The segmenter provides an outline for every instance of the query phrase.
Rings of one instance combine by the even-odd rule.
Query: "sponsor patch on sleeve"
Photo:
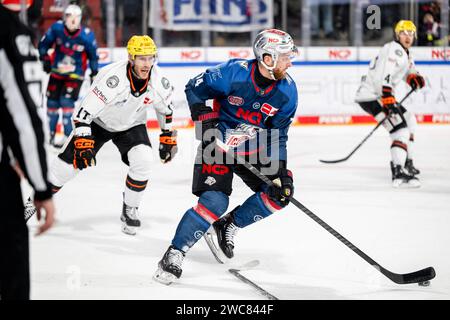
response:
[[[100,100],[106,104],[107,103],[107,99],[106,97],[100,89],[99,89],[96,85],[92,91]]]

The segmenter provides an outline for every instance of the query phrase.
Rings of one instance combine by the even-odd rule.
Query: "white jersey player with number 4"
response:
[[[382,95],[382,90],[383,86],[387,86],[393,89],[392,94],[395,95],[394,91],[398,84],[406,80],[408,75],[412,73],[417,73],[411,54],[406,51],[398,41],[391,41],[383,46],[379,53],[370,63],[367,75],[362,78],[361,84],[356,96],[356,101],[361,102],[379,100]]]
[[[391,149],[391,161],[392,183],[393,187],[419,187],[420,183],[417,176],[420,172],[413,164],[413,146],[415,129],[417,125],[415,116],[395,100],[395,89],[403,80],[410,85],[413,90],[422,88],[425,84],[424,78],[416,71],[414,62],[410,54],[409,49],[412,45],[416,36],[416,27],[410,20],[401,20],[396,25],[395,30],[396,40],[385,44],[377,56],[371,61],[368,73],[362,77],[361,84],[356,94],[355,100],[365,111],[374,116],[378,122],[382,121],[387,117],[383,124],[390,134],[392,140]]]
[[[127,45],[128,60],[113,63],[103,68],[98,74],[87,95],[73,114],[74,128],[70,140],[65,146],[52,165],[49,176],[53,193],[57,192],[80,171],[96,164],[95,156],[104,144],[111,140],[119,150],[122,160],[129,168],[125,183],[121,221],[123,222],[122,231],[133,236],[140,225],[140,221],[137,217],[138,208],[143,196],[150,174],[152,159],[151,145],[146,126],[148,110],[154,109],[162,131],[160,135],[159,154],[162,162],[167,164],[177,153],[176,131],[171,131],[172,116],[171,99],[173,89],[168,79],[163,76],[155,63],[157,48],[150,36],[132,36]],[[33,208],[25,211],[27,219],[31,216]]]

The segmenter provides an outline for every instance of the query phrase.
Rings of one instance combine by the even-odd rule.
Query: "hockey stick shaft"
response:
[[[379,122],[363,140],[345,157],[340,159],[334,160],[319,160],[320,162],[325,163],[336,163],[343,162],[347,160],[362,146],[377,129],[389,118],[385,117],[384,119]],[[414,89],[411,89],[399,103],[401,105],[409,96],[413,91],[414,93]],[[404,119],[401,113],[400,111],[401,118]]]
[[[430,267],[408,274],[396,274],[384,268],[335,230],[292,196],[289,201],[293,204],[335,237],[368,263],[374,267],[380,272],[394,282],[399,284],[414,283],[430,280],[435,277],[435,273],[434,268]],[[224,143],[219,140],[216,140],[216,144],[228,154],[234,158],[238,163],[242,165],[269,186],[277,186],[274,182],[264,175],[257,169],[240,156],[231,151],[228,151],[228,147]]]

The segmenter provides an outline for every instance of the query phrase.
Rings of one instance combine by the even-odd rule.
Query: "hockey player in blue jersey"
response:
[[[46,95],[47,95],[47,112],[49,120],[50,134],[50,144],[60,148],[61,144],[55,144],[55,137],[56,129],[59,117],[59,109],[62,108],[62,112],[65,140],[72,130],[72,126],[71,119],[74,107],[77,100],[87,67],[87,60],[89,60],[91,83],[93,78],[98,72],[98,65],[97,46],[94,33],[88,28],[81,26],[81,21],[82,13],[80,7],[72,4],[65,9],[62,20],[55,22],[48,30],[40,41],[38,48],[40,57],[45,72],[50,74]],[[48,50],[54,47],[54,52],[50,55]]]
[[[233,258],[234,238],[238,230],[264,218],[288,205],[294,190],[292,173],[287,168],[287,155],[286,144],[288,137],[288,130],[296,111],[298,99],[296,85],[286,71],[292,65],[291,60],[298,52],[290,35],[280,30],[271,29],[260,32],[254,41],[253,48],[256,60],[243,60],[233,59],[208,70],[187,82],[185,91],[192,118],[196,124],[196,136],[202,138],[194,167],[192,191],[199,199],[195,206],[187,210],[179,223],[171,244],[159,263],[153,279],[168,285],[181,276],[183,259],[190,248],[207,233],[211,236],[209,244],[216,258],[218,254]],[[241,165],[224,161],[218,161],[217,150],[209,156],[204,152],[211,146],[217,145],[213,139],[224,140],[238,130],[245,133],[249,131],[258,132],[257,136],[261,137],[263,131],[268,136],[274,138],[277,134],[279,139],[268,139],[269,143],[264,143],[264,139],[259,139],[256,144],[246,143],[245,151],[239,151],[240,155],[248,158],[257,153],[255,167],[261,170],[267,167],[272,168],[272,174],[268,175],[272,180],[279,179],[281,187],[270,187]],[[240,206],[223,216],[228,208],[234,174],[240,177],[243,181],[254,193]],[[207,106],[205,101],[213,99],[213,109]],[[210,241],[215,241],[216,253]],[[222,153],[222,159],[227,157]],[[211,130],[216,132],[213,136]]]

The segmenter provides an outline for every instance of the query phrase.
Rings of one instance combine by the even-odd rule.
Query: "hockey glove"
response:
[[[160,134],[160,139],[159,137],[160,142],[159,149],[159,155],[162,163],[166,163],[172,160],[177,152],[178,151],[177,144],[177,131],[175,130],[173,131],[165,131]]]
[[[423,77],[421,75],[412,73],[408,75],[406,81],[410,87],[414,90],[415,90],[418,88],[420,89],[424,87],[425,85],[425,81]]]
[[[74,144],[74,155],[73,164],[74,168],[82,170],[90,166],[95,166],[96,164],[95,154],[94,147],[94,142],[93,136],[81,136],[75,137]]]
[[[91,71],[90,76],[90,83],[92,86],[93,81],[94,83],[95,78],[98,73],[97,69],[96,71]]]
[[[294,191],[293,179],[293,175],[291,171],[283,167],[279,169],[278,175],[274,181],[275,185],[269,187],[267,192],[269,197],[273,199],[278,201],[281,205],[283,207],[287,206],[291,197],[293,197]],[[279,184],[279,186],[276,185]]]
[[[49,73],[51,72],[51,60],[49,56],[47,55],[46,55],[42,58],[43,68],[44,72]]]
[[[381,100],[383,107],[383,112],[387,115],[385,116],[390,116],[395,113],[399,113],[398,105],[396,100],[394,96],[392,94],[392,88],[385,86],[383,86],[382,93],[383,94]]]
[[[216,129],[218,125],[219,121],[219,113],[214,111],[210,108],[202,104],[195,104],[191,109],[191,117],[196,123],[195,127],[195,131],[196,139],[201,140],[205,146],[209,144],[214,141],[215,135],[214,130],[210,129]]]

